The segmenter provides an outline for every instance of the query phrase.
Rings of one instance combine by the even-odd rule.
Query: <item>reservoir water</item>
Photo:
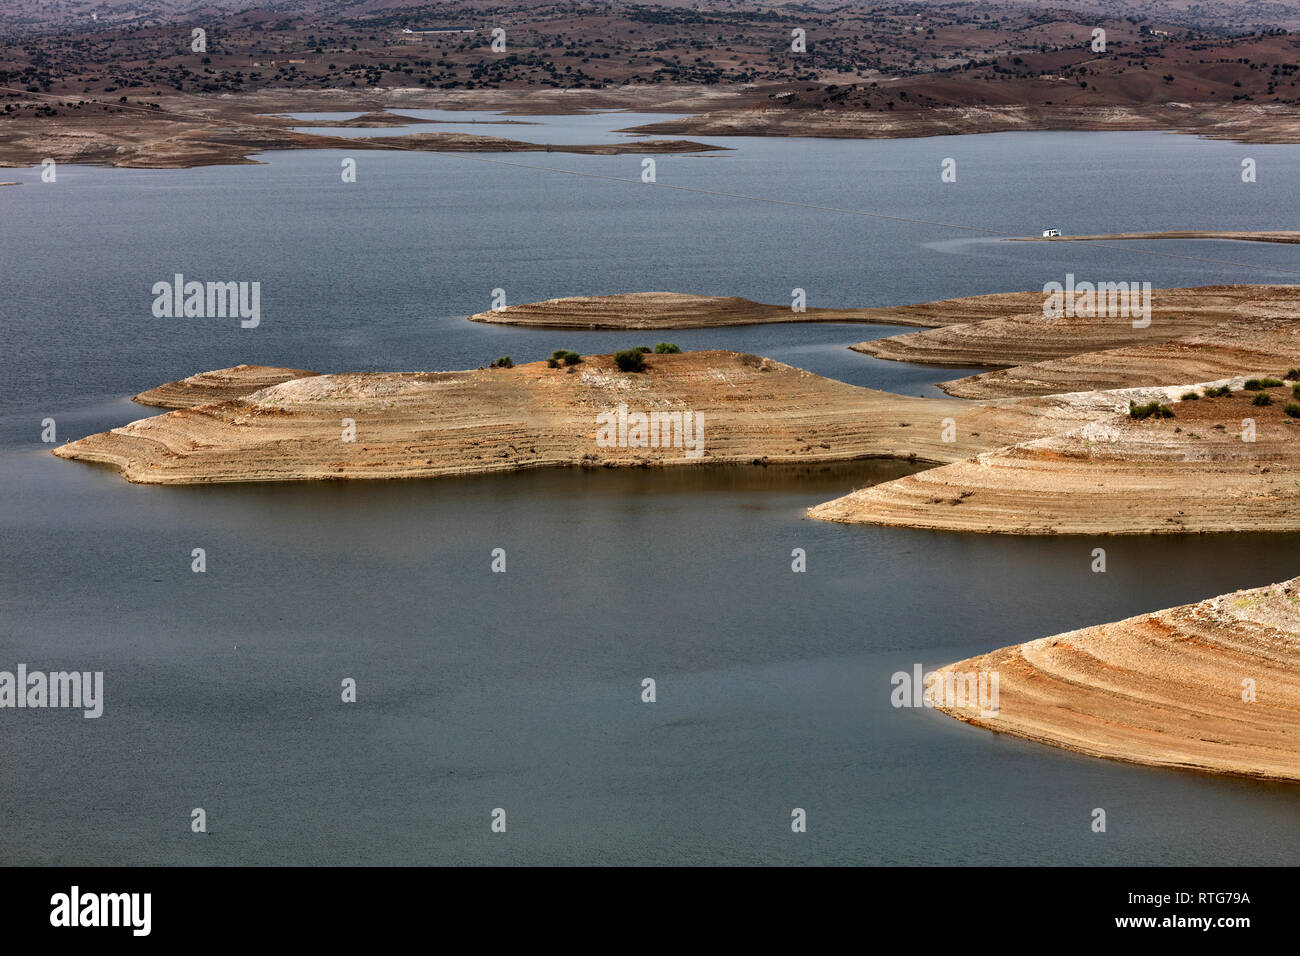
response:
[[[945,228],[547,172],[534,165],[639,181],[642,157],[533,153],[484,156],[322,151],[264,153],[258,166],[152,171],[60,166],[55,184],[29,169],[5,172],[25,185],[0,190],[0,322],[0,668],[103,670],[104,715],[0,709],[0,864],[515,863],[1295,864],[1300,861],[1298,789],[1097,761],[890,705],[891,673],[1288,577],[1300,535],[1038,540],[829,525],[804,518],[806,507],[908,470],[902,463],[656,472],[559,470],[457,480],[172,488],[133,486],[106,470],[53,458],[40,440],[43,419],[54,418],[61,442],[152,414],[127,396],[198,371],[248,362],[330,371],[468,368],[509,353],[518,363],[563,347],[589,353],[660,341],[756,352],[851,383],[925,396],[962,371],[876,362],[845,347],[898,329],[835,324],[638,333],[562,333],[466,323],[502,287],[511,303],[571,295],[666,289],[785,302],[799,286],[813,306],[885,305],[1036,287],[1065,276],[1169,285],[1295,281],[1295,247],[1239,243],[1021,244]],[[697,137],[732,151],[656,158],[658,182],[1020,234],[1192,228],[1290,229],[1300,217],[1300,150],[1151,134],[1041,133],[870,142]],[[150,287],[180,271],[190,278],[262,282],[262,321],[152,318]],[[553,143],[607,141],[639,118],[607,113],[475,128],[488,134]],[[1240,183],[1242,157],[1257,159],[1259,182]],[[1107,547],[1108,573],[1091,574],[1091,550]],[[940,183],[940,161],[957,159],[958,182]],[[790,832],[793,807],[807,810],[808,833]],[[1107,809],[1108,833],[1090,832],[1094,807]],[[344,157],[358,159],[357,183],[339,179]],[[191,833],[191,810],[205,809],[209,833]],[[491,573],[492,549],[506,549],[507,573]],[[507,810],[507,833],[490,832],[493,809]],[[792,549],[805,549],[808,572],[791,573]],[[356,680],[357,703],[340,702],[343,679]],[[191,572],[191,550],[202,547],[208,570]],[[645,677],[656,680],[656,703],[641,702]]]

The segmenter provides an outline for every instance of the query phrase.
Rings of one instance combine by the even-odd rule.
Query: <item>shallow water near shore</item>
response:
[[[844,346],[899,330],[843,324],[579,335],[465,323],[500,285],[512,300],[664,288],[786,302],[793,285],[809,289],[809,305],[877,305],[1036,287],[1066,272],[1109,275],[1117,254],[1103,248],[958,240],[951,232],[695,196],[667,196],[432,155],[361,153],[358,184],[337,183],[340,152],[267,153],[268,166],[149,172],[61,167],[57,185],[26,169],[4,174],[28,184],[5,192],[0,308],[8,343],[0,368],[0,668],[103,670],[104,716],[90,721],[71,711],[0,710],[0,863],[519,863],[1294,864],[1300,861],[1300,788],[1119,765],[973,729],[931,711],[891,707],[891,674],[1284,578],[1300,535],[1028,539],[833,525],[805,519],[805,508],[911,468],[889,460],[796,468],[561,469],[461,479],[192,487],[133,486],[108,470],[55,459],[39,441],[42,417],[55,417],[61,442],[155,413],[126,396],[185,374],[245,362],[334,370],[477,367],[504,353],[522,362],[563,346],[589,353],[656,341],[751,351],[860,385],[933,396],[935,383],[967,372],[875,361]],[[1300,217],[1300,150],[1141,134],[1021,134],[869,143],[735,139],[723,157],[659,157],[660,178],[958,222],[1039,225],[1051,185],[1101,182],[1092,166],[1126,169],[1106,203],[1051,210],[1073,233],[1187,227],[1285,228]],[[149,286],[178,270],[196,278],[263,281],[263,325],[151,318]],[[1202,263],[1119,258],[1124,275],[1164,285],[1290,280]],[[1216,243],[1198,253],[1290,269],[1287,247]],[[938,159],[952,154],[964,170],[1001,180],[954,194],[938,193]],[[543,163],[636,177],[640,157],[550,157]],[[1234,193],[1232,166],[1248,151],[1282,181]],[[485,133],[560,141],[542,126],[485,127]],[[191,808],[206,809],[209,834],[190,833]],[[807,809],[808,833],[790,833],[791,808]],[[1092,808],[1107,809],[1108,833],[1090,832]],[[340,703],[340,681],[357,680],[357,703]],[[507,809],[507,834],[488,830],[495,807]],[[1090,572],[1096,546],[1107,548],[1107,574]],[[507,573],[491,573],[492,549],[506,549]],[[645,677],[656,680],[657,702],[640,701]],[[806,552],[807,572],[791,573],[792,550]],[[207,572],[190,571],[196,547],[206,550]],[[934,176],[913,169],[933,153]]]

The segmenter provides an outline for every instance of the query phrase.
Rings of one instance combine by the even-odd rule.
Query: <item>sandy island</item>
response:
[[[998,673],[999,705],[994,717],[954,700],[935,699],[936,706],[953,717],[982,727],[1090,755],[1150,765],[1204,771],[1270,780],[1300,781],[1300,577],[1284,582],[1011,646],[939,669],[940,674]]]
[[[997,294],[902,306],[854,308],[810,308],[797,313],[790,306],[758,303],[742,297],[722,297],[669,292],[640,292],[597,296],[564,297],[533,303],[524,303],[468,316],[469,321],[557,329],[607,329],[652,330],[718,327],[760,324],[838,322],[930,327],[979,321],[1022,313],[1029,307],[1028,294]]]
[[[1300,530],[1300,420],[1289,410],[1291,383],[1244,391],[1249,378],[1287,379],[1300,364],[1300,306],[1284,300],[1291,287],[1238,286],[1160,291],[1150,328],[1135,330],[1128,319],[1049,319],[1024,309],[1042,301],[1036,292],[928,304],[910,317],[932,322],[937,308],[952,324],[857,346],[880,356],[939,364],[1028,362],[949,383],[950,390],[979,397],[979,402],[910,398],[839,383],[771,360],[724,351],[651,356],[646,373],[620,373],[609,356],[590,356],[580,365],[552,369],[539,362],[511,369],[335,375],[247,366],[201,374],[142,393],[136,401],[179,409],[60,447],[57,455],[113,465],[132,482],[169,483],[437,476],[564,465],[669,466],[716,462],[821,462],[880,456],[933,463],[940,467],[845,495],[809,510],[816,519],[957,531],[1024,534],[1125,534]],[[700,457],[685,457],[680,448],[606,448],[596,443],[596,415],[621,403],[635,409],[693,411],[708,423]],[[647,313],[682,316],[699,306],[707,319],[728,322],[767,308],[742,300],[655,295],[558,300],[517,309],[550,321],[557,312],[603,321],[613,314],[632,327]],[[1165,404],[1170,417],[1131,418],[1128,405]],[[357,442],[340,442],[342,419],[356,421]]]
[[[136,400],[178,409],[58,447],[54,455],[111,465],[133,482],[168,484],[317,479],[435,477],[569,465],[615,467],[678,466],[708,463],[814,463],[880,457],[946,463],[1041,434],[1050,409],[1027,403],[981,407],[957,400],[910,398],[841,383],[761,357],[724,351],[648,355],[646,372],[620,373],[610,356],[587,356],[580,365],[551,369],[544,361],[514,367],[448,372],[372,373],[322,375],[248,365],[205,373],[143,393]],[[686,457],[681,447],[651,448],[604,447],[597,443],[597,415],[622,404],[634,411],[690,411],[704,421],[703,455]],[[958,414],[972,426],[958,442],[943,441],[942,419]],[[343,419],[355,421],[356,442],[342,441]]]

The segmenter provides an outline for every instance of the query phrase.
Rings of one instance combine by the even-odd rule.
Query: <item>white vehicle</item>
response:
[[[1062,232],[1058,229],[1051,228],[1053,229],[1047,229],[1042,232],[1042,237],[1047,238],[1060,237]]]

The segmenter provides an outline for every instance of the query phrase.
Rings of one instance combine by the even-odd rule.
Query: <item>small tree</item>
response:
[[[639,349],[627,349],[615,353],[614,358],[619,370],[626,372],[641,372],[644,368],[644,353]]]
[[[654,352],[658,354],[671,354],[680,353],[681,349],[676,344],[667,342],[660,342],[654,347]]]

